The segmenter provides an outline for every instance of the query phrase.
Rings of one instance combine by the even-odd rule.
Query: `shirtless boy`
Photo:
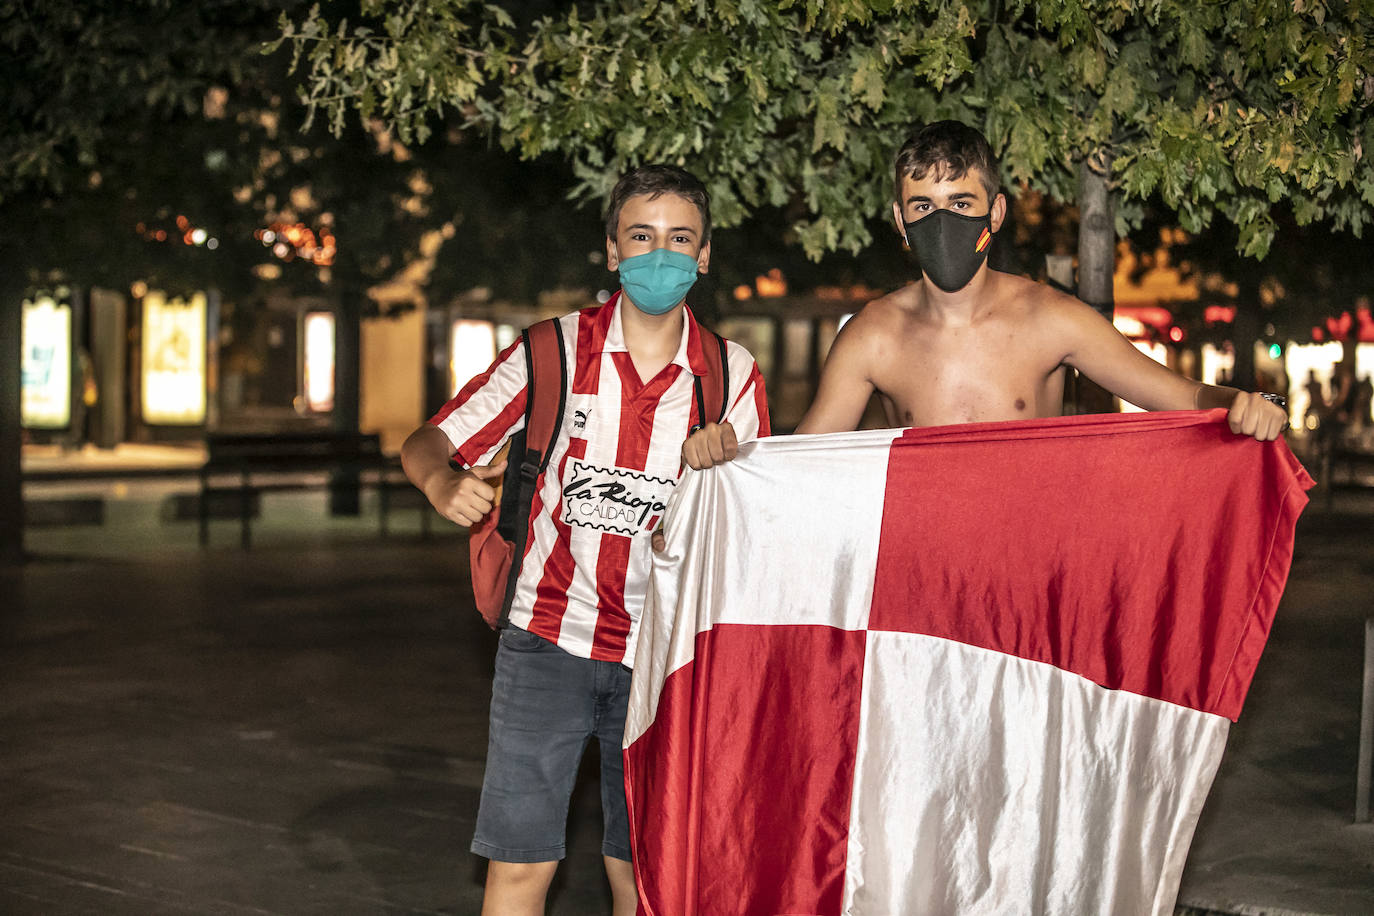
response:
[[[1284,408],[1259,394],[1206,385],[1176,374],[1142,354],[1091,307],[1046,285],[988,268],[987,248],[1006,217],[1006,200],[999,190],[999,167],[985,138],[976,130],[953,120],[920,127],[904,145],[896,158],[894,219],[922,268],[922,278],[866,305],[841,331],[829,352],[816,398],[795,432],[817,433],[855,430],[871,396],[876,390],[892,426],[925,426],[1059,416],[1067,370],[1073,367],[1118,397],[1149,410],[1227,409],[1231,431],[1262,440],[1276,439],[1288,420]],[[682,457],[691,467],[707,467],[735,456],[734,433],[723,425],[685,444]]]

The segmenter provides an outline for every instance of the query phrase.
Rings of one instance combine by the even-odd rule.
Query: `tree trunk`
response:
[[[1231,385],[1243,391],[1253,391],[1256,387],[1255,345],[1259,338],[1261,322],[1260,285],[1252,277],[1240,280],[1236,305],[1236,312],[1232,327],[1231,334],[1234,356]]]
[[[0,348],[0,566],[17,566],[23,559],[24,508],[22,492],[21,368],[22,358],[21,338],[23,289],[18,283],[0,281],[0,341],[5,342]]]
[[[362,292],[350,286],[345,286],[338,296],[335,326],[335,383],[332,428],[339,433],[355,433],[359,431],[360,409],[360,345]],[[356,469],[336,471],[331,480],[330,505],[331,515],[356,515],[360,512],[359,497],[359,476]]]
[[[1114,215],[1108,182],[1111,160],[1105,155],[1098,164],[1102,171],[1095,170],[1086,159],[1079,164],[1079,194],[1078,297],[1111,320],[1114,307],[1113,284],[1116,240]],[[1074,400],[1077,413],[1115,413],[1115,404],[1111,394],[1087,378],[1078,374]]]

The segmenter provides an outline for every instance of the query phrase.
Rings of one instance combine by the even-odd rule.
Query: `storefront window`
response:
[[[456,394],[470,379],[486,370],[492,363],[497,353],[495,327],[491,321],[460,319],[453,322],[450,337],[450,397]]]
[[[71,424],[71,336],[72,320],[70,307],[59,303],[49,296],[42,296],[24,303],[22,316],[21,421],[23,426],[32,429],[64,429]]]
[[[150,425],[191,426],[204,423],[206,415],[206,296],[197,292],[188,301],[179,298],[168,300],[162,292],[150,291],[142,301],[142,419]]]
[[[307,410],[314,412],[326,412],[332,410],[334,405],[335,357],[335,316],[329,312],[310,312],[304,316],[303,349],[303,386]]]

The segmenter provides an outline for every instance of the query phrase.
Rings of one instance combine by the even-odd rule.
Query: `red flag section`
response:
[[[1288,449],[1231,434],[1222,411],[1117,415],[907,430],[892,446],[870,628],[929,634],[1050,664],[1106,686],[1237,719],[1286,580],[1292,552],[1292,530],[1312,482]]]

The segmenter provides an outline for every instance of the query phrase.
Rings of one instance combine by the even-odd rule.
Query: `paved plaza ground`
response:
[[[389,538],[379,538],[375,518],[329,519],[318,493],[269,495],[249,553],[238,549],[234,522],[216,522],[209,550],[196,547],[194,521],[176,520],[167,503],[184,481],[93,484],[105,497],[104,524],[30,529],[31,563],[0,576],[0,914],[477,914],[482,862],[467,852],[482,773],[494,639],[467,603],[464,540],[444,525],[429,539],[420,538],[417,512],[398,512]],[[1245,709],[1232,737],[1190,856],[1180,903],[1191,909],[1235,913],[1374,914],[1374,826],[1353,824],[1363,619],[1374,612],[1374,503],[1341,496],[1330,511],[1318,499],[1301,524],[1294,574]],[[600,827],[595,784],[584,779],[573,807],[570,862],[562,869],[549,912],[561,916],[609,912],[608,893],[599,874]],[[68,483],[33,486],[33,499],[81,489]]]

